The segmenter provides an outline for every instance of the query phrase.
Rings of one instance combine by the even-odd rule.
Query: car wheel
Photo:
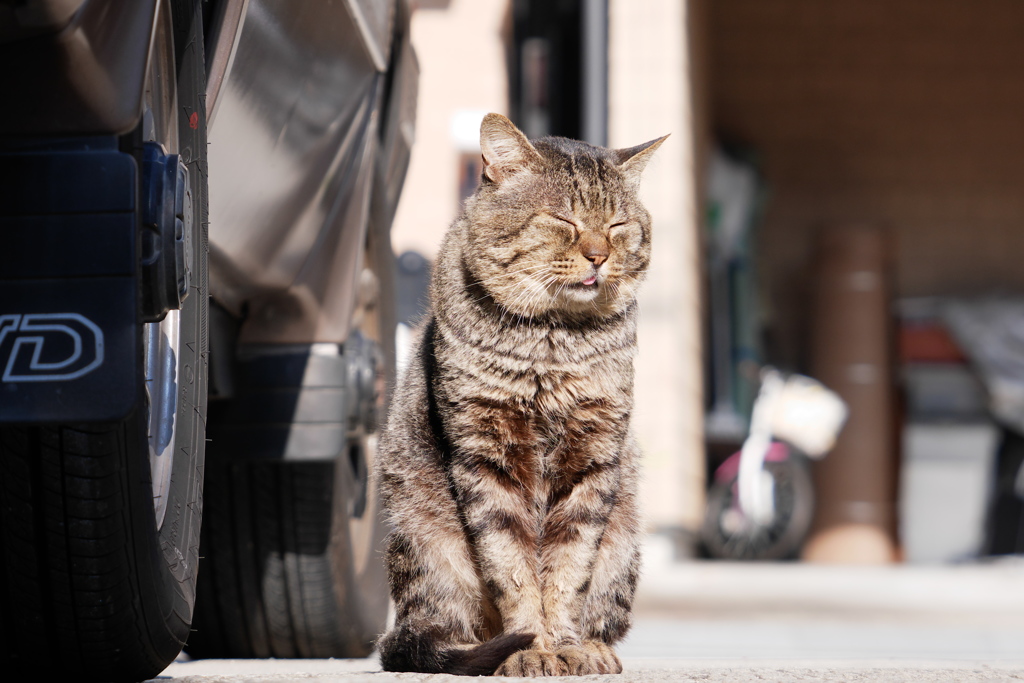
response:
[[[190,291],[179,309],[169,312],[161,322],[141,324],[140,377],[146,377],[133,412],[121,422],[4,427],[0,434],[0,658],[17,679],[72,675],[75,680],[136,681],[155,676],[177,657],[188,635],[195,597],[200,529],[207,366],[206,174],[205,77],[200,3],[194,0],[161,3],[147,80],[146,113],[138,129],[123,142],[140,156],[143,140],[162,143],[167,153],[179,153],[190,171],[191,229]]]
[[[321,345],[253,351],[239,359],[238,397],[211,406],[211,439],[207,475],[208,498],[202,540],[203,564],[194,630],[186,649],[193,657],[365,657],[384,626],[388,602],[381,547],[384,535],[375,488],[370,485],[377,436],[394,367],[394,320],[390,245],[385,238],[367,243],[360,298],[349,339],[342,345]],[[339,420],[346,435],[334,458],[316,461],[260,460],[256,449],[280,431],[261,431],[262,424],[280,424],[286,432],[289,419],[293,429],[320,420],[319,428]],[[330,374],[351,376],[362,373],[362,384],[374,387],[359,414],[310,416],[302,399],[282,406],[279,399],[306,391],[335,390],[339,383],[323,379]],[[312,388],[300,379],[309,377],[312,362],[326,369]],[[283,371],[283,365],[299,363],[297,375]]]

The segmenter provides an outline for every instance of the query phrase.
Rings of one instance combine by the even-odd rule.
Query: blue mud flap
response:
[[[136,240],[138,220],[138,167],[133,157],[117,150],[114,138],[69,149],[49,149],[0,154],[0,185],[5,189],[0,206],[0,423],[41,423],[103,421],[124,418],[139,398],[140,344]]]

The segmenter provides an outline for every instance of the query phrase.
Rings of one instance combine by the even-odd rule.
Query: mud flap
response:
[[[32,423],[121,420],[137,401],[140,345],[136,237],[138,230],[138,166],[132,155],[118,151],[115,138],[105,138],[56,149],[26,150],[0,155],[0,179],[6,194],[0,208],[0,423]]]

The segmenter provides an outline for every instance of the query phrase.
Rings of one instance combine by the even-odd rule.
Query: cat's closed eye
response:
[[[539,215],[541,220],[544,225],[549,225],[554,228],[565,238],[571,241],[575,241],[579,235],[579,227],[576,222],[561,215],[545,212]]]
[[[610,240],[613,245],[626,251],[633,252],[637,251],[640,247],[642,242],[642,236],[640,227],[636,222],[630,221],[621,221],[610,226],[608,235]]]

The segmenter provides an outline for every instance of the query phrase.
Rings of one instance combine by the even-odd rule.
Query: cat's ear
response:
[[[483,173],[489,180],[498,183],[511,176],[524,171],[539,170],[543,162],[542,157],[520,130],[507,117],[494,113],[488,113],[481,122],[480,143],[483,160]]]
[[[670,136],[666,135],[661,137],[633,147],[615,150],[618,160],[618,167],[628,181],[636,186],[639,182],[641,174],[655,151]]]

